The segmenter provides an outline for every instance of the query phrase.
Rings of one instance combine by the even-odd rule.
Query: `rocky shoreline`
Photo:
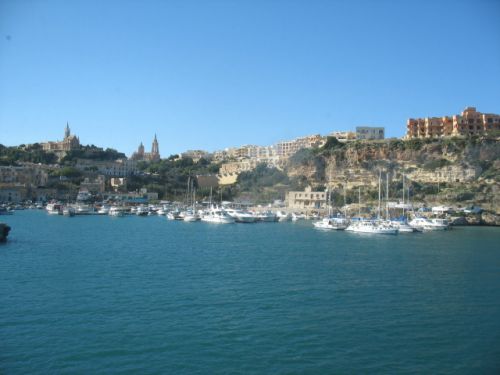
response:
[[[495,214],[487,212],[482,212],[484,213],[474,215],[470,215],[457,217],[451,217],[451,224],[454,226],[500,226],[500,215]]]
[[[1,223],[0,224],[0,242],[5,242],[9,233],[11,229],[7,224]]]

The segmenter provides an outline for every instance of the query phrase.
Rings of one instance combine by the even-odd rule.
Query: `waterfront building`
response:
[[[137,151],[133,153],[131,159],[137,161],[151,161],[156,162],[160,160],[159,145],[158,143],[156,134],[155,134],[150,153],[145,152],[144,146],[141,141]]]
[[[26,165],[18,166],[0,166],[0,201],[9,202],[18,202],[22,200],[30,198],[38,188],[46,186],[49,180],[48,171],[48,166],[27,163]]]
[[[383,127],[377,127],[359,126],[361,127],[356,127],[356,139],[359,140],[383,140],[385,137],[385,128]]]
[[[53,141],[45,142],[41,144],[44,151],[55,152],[53,153],[62,154],[60,157],[64,156],[66,152],[78,149],[80,148],[80,142],[78,136],[72,135],[69,127],[69,123],[67,123],[64,134],[64,139],[61,141]]]
[[[18,203],[24,200],[28,197],[28,190],[25,184],[13,183],[0,183],[0,203]]]
[[[310,186],[306,187],[304,191],[291,191],[286,194],[285,202],[287,207],[291,209],[303,210],[322,209],[326,208],[326,204],[327,192],[314,192]]]
[[[114,161],[100,161],[88,159],[77,159],[75,167],[80,170],[85,171],[93,170],[97,172],[106,176],[113,177],[127,177],[138,174],[137,162],[135,160],[122,158],[124,159],[118,159]]]
[[[475,107],[468,107],[459,115],[436,117],[430,117],[413,119],[411,118],[407,120],[407,131],[405,139],[428,138],[454,137],[459,136],[464,137],[485,134],[500,130],[500,115],[494,114],[489,114],[478,112]]]

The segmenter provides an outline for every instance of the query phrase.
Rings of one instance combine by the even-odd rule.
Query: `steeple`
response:
[[[141,142],[138,148],[138,154],[142,156],[144,155],[144,147],[142,142]]]
[[[155,133],[154,139],[152,144],[151,153],[151,159],[154,160],[160,160],[159,147],[156,134]]]
[[[64,139],[66,139],[71,136],[69,135],[71,134],[70,131],[69,124],[68,121],[65,129],[65,134]]]

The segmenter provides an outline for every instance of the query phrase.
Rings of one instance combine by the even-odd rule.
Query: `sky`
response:
[[[67,121],[82,143],[114,148],[130,156],[142,140],[148,152],[156,132],[163,157],[190,149],[216,150],[248,144],[268,145],[306,135],[353,129],[357,126],[385,126],[387,138],[404,136],[407,118],[458,114],[467,106],[475,106],[481,112],[500,114],[500,0],[330,1],[308,0],[198,0],[133,1],[57,0],[0,0],[0,143],[9,146],[62,139]]]

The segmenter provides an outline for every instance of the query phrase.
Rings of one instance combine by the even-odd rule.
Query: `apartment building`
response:
[[[408,119],[407,124],[407,128],[406,139],[425,138],[436,138],[445,137],[481,135],[500,130],[500,115],[494,114],[489,114],[478,112],[475,107],[468,107],[459,115],[436,117],[431,117],[412,119]]]

